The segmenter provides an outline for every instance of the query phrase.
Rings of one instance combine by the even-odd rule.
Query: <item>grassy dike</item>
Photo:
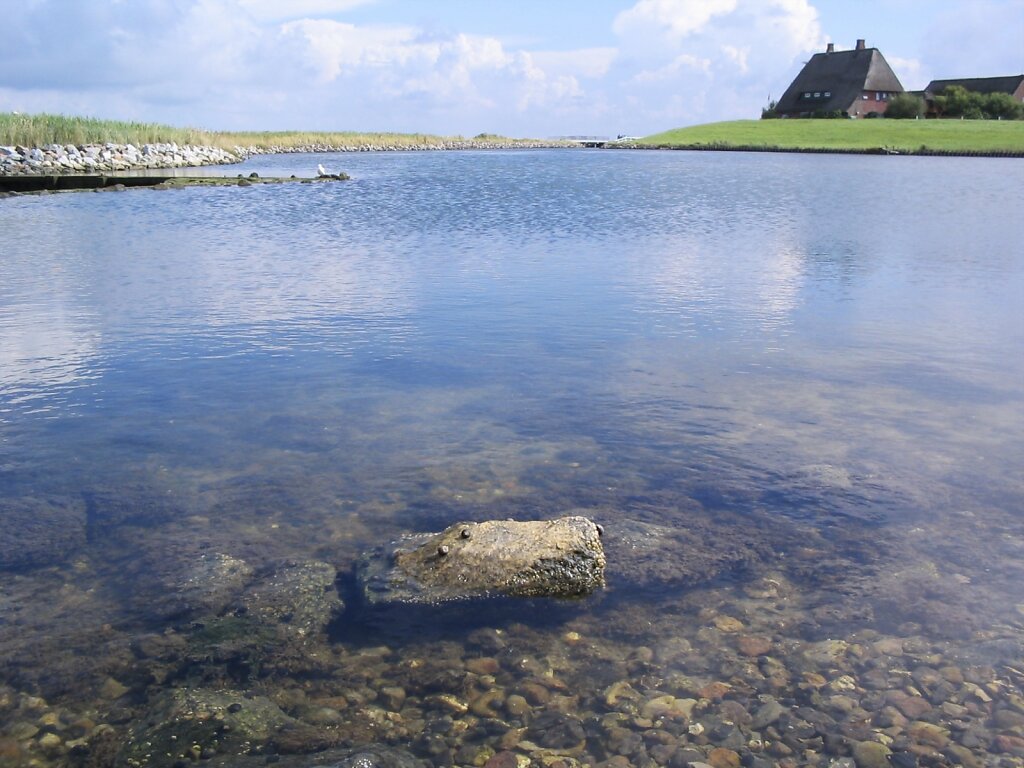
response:
[[[909,154],[1024,155],[1024,121],[940,120],[834,120],[787,119],[783,120],[746,120],[714,123],[672,130],[646,137],[635,143],[639,146],[653,148],[742,150],[763,151],[886,152]]]
[[[311,147],[350,147],[385,146],[407,148],[427,148],[441,146],[454,141],[468,141],[460,137],[447,137],[425,134],[411,134],[360,132],[308,132],[292,131],[270,132],[231,132],[181,128],[164,125],[45,114],[32,115],[0,113],[0,146],[42,147],[53,144],[72,145],[103,144],[108,143],[138,145],[160,143],[215,147],[229,151],[239,147],[263,149]],[[483,142],[502,141],[501,137],[489,135],[476,138]],[[530,140],[515,140],[526,144]]]

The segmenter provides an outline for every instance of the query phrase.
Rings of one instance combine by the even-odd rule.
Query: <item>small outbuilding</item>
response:
[[[831,42],[824,53],[815,54],[806,64],[775,106],[775,112],[781,117],[812,117],[817,115],[840,114],[852,118],[882,115],[894,95],[905,92],[903,87],[879,49],[866,47],[865,40],[860,39],[853,50],[837,51]]]

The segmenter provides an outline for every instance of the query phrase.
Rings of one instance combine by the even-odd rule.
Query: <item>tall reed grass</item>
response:
[[[122,144],[171,143],[220,147],[229,150],[237,146],[263,148],[289,148],[313,146],[342,147],[380,146],[419,147],[437,146],[448,141],[460,141],[463,137],[447,137],[425,134],[406,134],[375,132],[318,132],[296,131],[254,132],[221,132],[148,123],[141,123],[47,114],[0,113],[0,145],[39,147],[51,144],[68,144],[113,143]],[[488,136],[489,141],[499,137]]]

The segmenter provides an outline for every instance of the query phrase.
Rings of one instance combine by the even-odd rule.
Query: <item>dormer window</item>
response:
[[[821,93],[819,92],[815,92],[814,95],[815,98],[819,98],[821,97]]]
[[[825,91],[824,94],[825,98],[830,98],[831,96],[831,92],[829,91]]]
[[[802,96],[806,99],[810,99],[811,97],[811,93],[809,92],[805,92]]]

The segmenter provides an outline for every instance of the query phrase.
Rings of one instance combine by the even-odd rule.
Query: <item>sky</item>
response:
[[[756,118],[770,99],[779,97],[808,58],[832,41],[839,50],[852,48],[860,37],[881,50],[907,89],[922,89],[931,79],[1024,74],[1024,0],[0,0],[0,111],[43,112],[170,124],[218,130],[342,130],[420,132],[470,136],[483,132],[532,137],[644,135],[671,128],[726,119]]]

